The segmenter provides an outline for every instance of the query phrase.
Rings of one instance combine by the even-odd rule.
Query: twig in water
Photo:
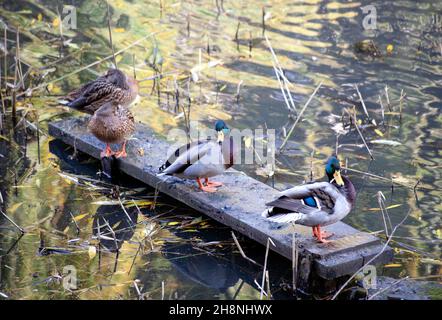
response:
[[[190,16],[191,15],[187,14],[187,38],[191,37],[190,36]]]
[[[265,36],[266,42],[272,55],[272,62],[273,68],[279,84],[282,95],[289,111],[293,112],[297,112],[291,93],[287,85],[291,83],[288,80],[285,76],[281,66],[268,38],[266,34]]]
[[[76,227],[77,233],[77,235],[79,235],[81,230],[78,224],[75,219],[75,218],[72,213],[72,212],[69,211],[69,213]]]
[[[385,205],[385,198],[384,194],[380,191],[378,191],[377,196],[378,203],[381,210],[382,215],[384,224],[385,232],[385,233],[387,237],[389,236],[389,232],[387,224],[387,220],[390,227],[392,230],[392,226],[391,222],[387,209]]]
[[[142,295],[138,286],[137,283],[138,280],[134,280],[133,283],[138,296],[138,298],[139,300],[143,300],[143,295]]]
[[[285,146],[292,134],[295,128],[302,116],[307,107],[313,98],[314,96],[322,85],[322,80],[317,87],[315,89],[307,101],[304,106],[301,110],[298,116],[295,121],[295,122],[292,126],[283,142],[278,151],[279,151],[279,153],[283,150]]]
[[[115,68],[119,68],[117,66],[116,56],[113,44],[112,36],[111,23],[111,19],[110,6],[108,0],[106,0],[107,6],[107,20],[108,26],[109,40],[112,52],[113,62],[115,66]]]
[[[361,138],[372,160],[374,160],[374,159],[373,155],[366,142],[364,136],[363,137],[361,130],[360,132],[359,126],[357,122],[356,115],[356,111],[354,107],[352,115],[348,110],[346,110],[350,117],[352,117],[354,122],[355,127]]]
[[[37,146],[38,160],[38,164],[42,163],[41,162],[41,157],[40,140],[40,134],[39,121],[39,117],[38,110],[36,110],[36,126],[37,142]]]
[[[383,247],[382,248],[379,253],[374,256],[370,259],[360,268],[349,278],[333,296],[331,300],[335,300],[336,298],[349,283],[353,280],[355,276],[361,272],[364,268],[364,267],[368,265],[377,259],[385,250],[392,239],[393,236],[397,229],[403,224],[410,214],[411,213],[411,209],[410,209],[403,219],[395,226]]]
[[[369,120],[370,118],[370,117],[368,113],[368,111],[366,107],[365,103],[359,90],[357,84],[354,85],[354,86],[356,90],[358,95],[363,108],[364,112],[366,115]]]
[[[132,263],[129,270],[127,274],[129,275],[135,263],[135,261],[142,247],[142,243],[140,241],[138,248],[132,261]]]
[[[267,271],[267,264],[269,251],[270,247],[270,243],[275,247],[276,247],[275,243],[272,241],[270,237],[268,237],[267,242],[265,257],[263,269],[263,273],[261,285],[260,300],[262,300],[263,296],[265,282],[265,278]]]
[[[18,225],[10,218],[1,210],[0,209],[0,213],[10,222],[23,234],[25,233],[25,230]]]
[[[5,23],[4,25],[4,48],[5,52],[4,57],[4,77],[5,81],[4,83],[5,95],[7,90],[8,71],[7,57],[8,57],[7,38],[7,27]]]
[[[118,197],[118,198],[120,205],[122,208],[130,223],[130,226],[132,230],[134,230],[133,227],[135,225],[125,208],[122,202],[120,197]]]
[[[253,57],[252,56],[253,40],[252,36],[252,32],[250,30],[249,32],[249,58]]]
[[[243,80],[241,80],[238,84],[237,88],[236,99],[236,103],[239,104],[240,96],[240,92],[241,86],[243,82]]]
[[[233,231],[231,233],[235,243],[238,249],[239,250],[242,257],[256,265],[261,267],[263,266],[252,259],[248,257],[247,257],[239,243],[236,237],[236,236]]]
[[[384,123],[385,121],[385,110],[382,100],[381,96],[379,94],[379,101],[381,109],[382,122]]]
[[[239,37],[238,39],[239,35],[240,24],[239,20],[237,26],[236,30],[235,37],[234,39],[237,45],[237,51],[239,51]]]
[[[399,113],[400,121],[402,121],[402,113],[403,105],[403,101],[406,96],[406,94],[404,94],[404,90],[402,88],[399,100]]]
[[[266,29],[265,20],[266,11],[265,13],[265,7],[262,7],[262,36],[264,37]]]
[[[387,101],[387,105],[389,109],[390,113],[392,111],[391,109],[391,105],[388,92],[388,86],[386,85],[384,89],[385,90],[385,94]]]

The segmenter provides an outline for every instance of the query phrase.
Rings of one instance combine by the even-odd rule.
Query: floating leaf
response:
[[[60,20],[58,17],[54,19],[52,23],[53,27],[55,28],[59,26],[60,24]]]
[[[402,265],[397,263],[395,264],[388,264],[384,266],[387,268],[401,267]]]
[[[37,19],[40,23],[42,21],[43,17],[42,13],[39,13],[37,17]]]
[[[385,134],[381,133],[383,132],[378,129],[374,129],[375,133],[377,134],[381,137],[385,136],[383,135]]]
[[[387,209],[387,210],[395,208],[402,206],[402,204],[393,204],[395,205],[391,205],[385,208]],[[381,209],[379,208],[370,208],[367,210],[372,211],[381,211]]]
[[[381,144],[393,146],[398,146],[403,144],[397,141],[391,140],[379,139],[377,140],[372,140],[371,143],[377,144]]]
[[[86,213],[86,214],[82,214],[74,217],[74,220],[77,222],[81,220],[90,214]]]
[[[95,246],[89,246],[88,251],[89,259],[92,260],[96,255],[96,251],[97,251]]]
[[[181,223],[179,222],[169,222],[167,225],[171,226],[178,225]]]
[[[123,28],[115,28],[114,31],[116,33],[122,33],[127,31]]]

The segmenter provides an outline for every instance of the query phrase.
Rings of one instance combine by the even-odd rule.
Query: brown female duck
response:
[[[134,118],[131,112],[125,107],[113,101],[111,102],[107,102],[98,109],[93,115],[88,125],[88,129],[100,140],[106,143],[106,149],[101,153],[101,157],[109,157],[114,155],[118,158],[127,156],[126,147],[127,138],[133,134],[135,127]],[[110,147],[110,145],[115,143],[122,143],[122,147],[120,151],[114,153]]]
[[[107,73],[71,92],[66,96],[67,106],[86,113],[92,114],[107,102],[112,101],[126,107],[135,101],[138,95],[138,82],[131,77],[125,74],[121,70],[115,69],[109,69]]]
[[[126,139],[133,133],[135,128],[133,114],[126,108],[138,97],[138,84],[136,80],[117,69],[109,69],[106,74],[84,85],[80,88],[73,91],[67,95],[67,106],[89,114],[93,114],[87,128],[100,140],[106,143],[106,149],[101,153],[101,157],[108,157],[115,154],[118,158],[127,156],[126,151]],[[110,147],[110,143],[123,143],[121,150],[114,154]]]

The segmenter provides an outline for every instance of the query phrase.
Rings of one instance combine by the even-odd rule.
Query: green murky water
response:
[[[190,86],[192,103],[190,117],[207,125],[219,118],[240,129],[266,127],[276,129],[281,142],[292,123],[272,67],[271,56],[262,34],[263,6],[265,15],[265,29],[287,78],[293,84],[290,88],[298,112],[321,80],[323,85],[297,125],[286,152],[278,157],[274,179],[268,179],[266,170],[253,165],[238,168],[280,190],[308,179],[312,159],[314,179],[322,177],[324,159],[335,150],[337,131],[340,156],[350,168],[387,178],[383,180],[348,171],[358,191],[356,208],[344,221],[364,231],[384,231],[384,225],[376,194],[382,190],[393,226],[411,209],[410,217],[395,235],[391,244],[396,250],[395,262],[378,270],[383,274],[398,277],[408,276],[440,281],[442,229],[441,210],[441,157],[442,37],[442,4],[438,1],[372,1],[368,2],[326,1],[225,1],[217,7],[214,1],[171,1],[113,0],[111,4],[113,38],[118,67],[140,79],[154,75],[156,69],[168,75],[160,81],[160,95],[150,80],[142,85],[142,100],[133,108],[136,118],[163,134],[176,127],[184,127],[183,98],[177,111],[175,95],[175,78],[182,93],[187,92],[187,82],[182,81],[196,65],[210,61],[217,66],[201,70],[198,83]],[[103,72],[111,65],[105,1],[70,1],[76,11],[77,29],[60,28],[54,1],[2,0],[0,7],[0,18],[10,29],[7,33],[7,81],[14,84],[15,29],[20,28],[20,58],[27,87],[40,87],[25,99],[18,99],[17,112],[27,118],[11,131],[10,110],[2,122],[0,141],[0,208],[28,232],[21,239],[12,225],[3,218],[0,225],[0,292],[12,299],[76,298],[87,299],[150,298],[157,299],[247,299],[260,297],[253,279],[261,279],[260,270],[245,262],[233,244],[229,230],[166,198],[160,197],[156,206],[152,207],[154,191],[130,181],[119,190],[126,200],[126,212],[137,226],[132,228],[118,201],[110,195],[113,187],[95,182],[99,164],[75,155],[73,150],[50,140],[47,134],[47,122],[77,114],[56,105],[57,98],[71,89]],[[269,270],[273,297],[286,297],[285,284],[290,282],[290,264],[271,255],[276,265]],[[363,133],[373,154],[372,161],[357,132],[341,126],[344,109],[354,106],[363,125]],[[374,39],[383,57],[354,53],[353,44],[364,39]],[[377,10],[377,30],[364,30],[361,6],[373,4]],[[66,266],[74,266],[77,272],[78,291],[64,291],[62,275]],[[263,260],[263,249],[244,239],[244,248],[250,255]],[[370,117],[377,125],[367,120],[355,89],[348,84],[358,84]],[[96,240],[98,218],[105,226],[109,239]],[[2,78],[5,74],[3,28],[1,31]],[[38,145],[35,132],[36,114],[41,132]],[[393,53],[386,55],[386,45],[393,45]],[[94,180],[75,180],[78,174]],[[111,232],[115,231],[119,240],[115,245]],[[379,98],[385,110],[382,116]]]

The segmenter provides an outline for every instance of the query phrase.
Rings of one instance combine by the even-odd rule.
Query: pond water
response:
[[[395,249],[395,261],[378,269],[384,275],[441,281],[442,269],[441,168],[442,26],[442,1],[247,1],[109,0],[113,43],[118,67],[140,79],[162,72],[165,76],[158,82],[146,81],[141,84],[141,100],[132,109],[137,120],[149,124],[157,133],[166,135],[173,128],[184,128],[189,94],[191,99],[190,118],[210,127],[215,119],[224,119],[232,128],[271,128],[277,131],[279,145],[293,123],[293,113],[287,108],[272,66],[272,57],[263,35],[267,35],[286,77],[298,114],[321,80],[322,85],[295,128],[284,152],[277,156],[275,174],[270,179],[268,170],[256,164],[236,167],[252,176],[281,190],[308,180],[311,171],[314,179],[323,179],[323,161],[337,149],[358,192],[356,207],[344,221],[363,231],[385,233],[377,193],[382,191],[393,227],[410,211],[410,216],[394,235],[391,244]],[[259,291],[253,280],[261,278],[261,271],[241,257],[232,239],[230,230],[162,195],[155,200],[155,191],[129,179],[117,190],[109,184],[97,181],[98,163],[51,139],[46,132],[49,121],[80,115],[57,104],[57,99],[74,88],[104,72],[112,63],[105,1],[64,1],[74,7],[57,7],[53,0],[3,0],[0,5],[0,20],[9,27],[6,41],[1,27],[2,91],[6,73],[8,83],[14,84],[16,29],[20,29],[20,58],[26,88],[36,88],[25,100],[21,95],[16,105],[20,120],[12,131],[10,109],[2,119],[0,137],[0,209],[27,231],[22,237],[8,220],[0,217],[0,294],[13,299],[119,299],[123,298],[182,299],[259,299]],[[270,279],[273,297],[278,298],[290,297],[290,262],[271,254]],[[349,123],[345,110],[354,107],[364,137],[373,155],[372,160],[354,126],[343,128],[341,119]],[[244,239],[239,239],[246,253],[260,262],[264,259],[264,248]],[[74,267],[78,280],[78,289],[70,292],[63,289],[62,274]],[[377,16],[375,29],[364,28],[363,6],[374,6]],[[355,51],[355,43],[372,39],[382,56]],[[108,236],[97,243],[97,220]],[[197,83],[187,81],[192,68],[200,70]],[[63,17],[72,13],[69,27],[60,24],[57,12]],[[354,84],[358,86],[368,113],[367,118]],[[124,195],[124,211],[115,194]],[[177,86],[181,99],[176,103]],[[136,227],[128,224],[128,215]]]

